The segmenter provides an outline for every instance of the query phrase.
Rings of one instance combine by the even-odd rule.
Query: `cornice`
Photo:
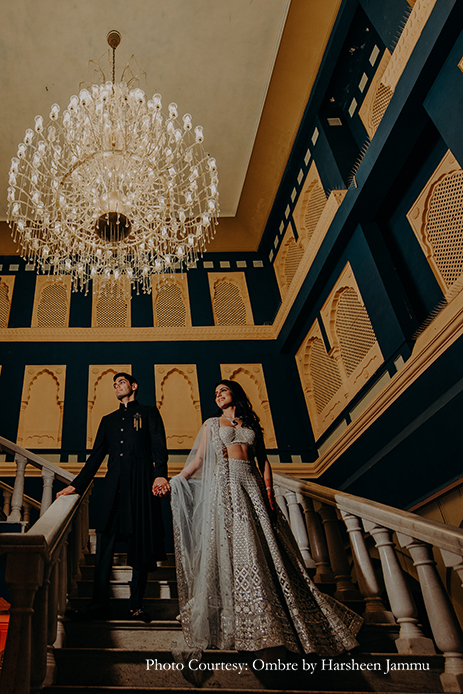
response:
[[[159,328],[119,328],[115,327],[75,328],[12,328],[0,329],[0,342],[136,342],[192,341],[273,340],[276,336],[274,326],[202,326]]]
[[[307,478],[307,463],[271,463],[272,471],[276,473],[283,473],[300,478]],[[83,462],[61,462],[58,466],[68,473],[76,475],[80,472],[84,464]],[[1,473],[3,478],[13,478],[16,474],[16,464],[13,462],[1,462],[0,467]],[[184,462],[168,462],[168,475],[171,477],[179,473],[184,467]],[[41,469],[28,464],[25,474],[26,477],[41,477]],[[107,471],[107,466],[104,462],[95,476],[97,478],[103,478]]]

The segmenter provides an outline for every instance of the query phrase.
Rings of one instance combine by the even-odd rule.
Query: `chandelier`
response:
[[[124,279],[144,292],[150,292],[152,275],[191,267],[214,233],[219,210],[217,163],[203,148],[203,130],[201,126],[193,127],[192,117],[186,113],[180,121],[176,103],[170,103],[166,116],[162,111],[161,95],[157,93],[149,100],[141,88],[131,88],[123,81],[115,83],[115,52],[121,38],[119,32],[111,31],[106,38],[112,50],[112,81],[96,84],[71,97],[67,109],[60,115],[59,104],[52,104],[47,126],[41,116],[35,116],[35,128],[27,130],[10,167],[7,216],[13,237],[20,245],[23,257],[39,272],[57,276],[70,275],[72,290],[88,292],[90,281],[98,279],[98,286]]]

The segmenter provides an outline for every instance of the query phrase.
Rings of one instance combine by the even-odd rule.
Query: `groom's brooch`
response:
[[[137,431],[139,431],[142,427],[142,418],[140,414],[138,413],[136,413],[133,418],[134,429]]]

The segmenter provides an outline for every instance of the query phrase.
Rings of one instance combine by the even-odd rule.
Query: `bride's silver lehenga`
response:
[[[181,474],[172,479],[172,507],[181,623],[186,641],[190,647],[203,650],[212,647],[250,651],[279,646],[300,653],[315,652],[321,656],[335,656],[358,645],[355,636],[363,622],[359,616],[330,597],[320,593],[308,575],[297,545],[287,522],[278,507],[271,520],[265,501],[266,494],[262,478],[255,463],[226,457],[223,451],[225,441],[220,440],[218,419],[211,419],[204,424],[187,464],[193,459],[200,447],[203,460],[202,468],[188,482]],[[228,439],[230,432],[222,432]]]

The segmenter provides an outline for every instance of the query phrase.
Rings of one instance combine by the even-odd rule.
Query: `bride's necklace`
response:
[[[229,420],[233,426],[237,426],[239,422],[242,419],[239,417],[231,418],[226,415],[222,412],[222,416]]]

